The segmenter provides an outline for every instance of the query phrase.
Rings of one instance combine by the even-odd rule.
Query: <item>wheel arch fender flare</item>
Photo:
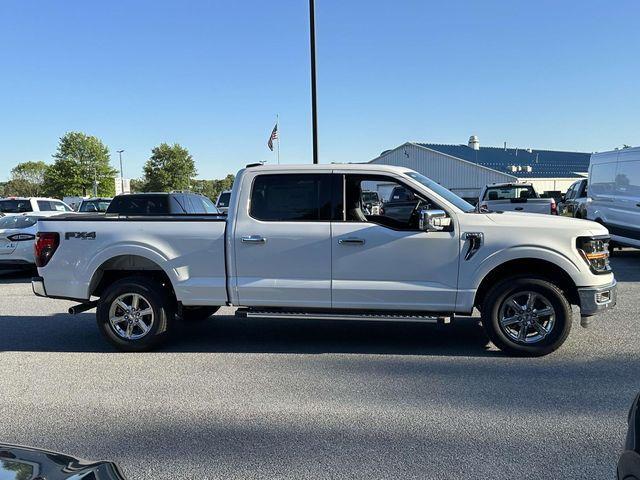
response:
[[[472,287],[475,291],[474,306],[483,299],[486,292],[495,282],[512,275],[527,274],[534,276],[548,276],[551,280],[555,279],[571,297],[572,302],[574,293],[577,295],[577,286],[580,282],[581,271],[576,263],[571,259],[557,251],[545,247],[532,245],[515,247],[497,252],[483,260],[476,270]]]
[[[188,275],[171,265],[171,259],[161,252],[146,245],[128,245],[114,245],[102,251],[92,259],[85,268],[89,280],[87,284],[88,291],[87,298],[91,295],[96,286],[100,281],[104,267],[111,262],[126,261],[134,261],[140,258],[139,262],[145,263],[149,267],[144,270],[157,270],[163,272],[171,283],[174,290],[177,283],[185,279]],[[127,268],[116,268],[119,270],[130,270]]]

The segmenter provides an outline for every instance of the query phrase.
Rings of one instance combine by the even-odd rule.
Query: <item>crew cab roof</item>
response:
[[[320,170],[324,171],[329,170],[350,170],[357,172],[385,171],[395,173],[403,173],[414,170],[407,167],[367,163],[361,164],[343,163],[333,163],[329,164],[297,164],[275,165],[267,165],[269,164],[250,166],[246,167],[245,170],[252,171],[278,172],[279,171],[303,171],[306,173],[312,173],[313,171]]]

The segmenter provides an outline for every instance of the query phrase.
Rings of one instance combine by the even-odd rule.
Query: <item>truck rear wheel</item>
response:
[[[502,351],[509,354],[521,356],[542,356],[553,352],[563,344],[571,330],[572,311],[569,303],[560,289],[554,284],[542,279],[520,277],[507,279],[494,286],[488,293],[483,303],[482,314],[483,327],[491,341]]]
[[[104,291],[99,301],[96,315],[99,328],[108,341],[120,350],[130,352],[147,351],[157,346],[165,340],[173,314],[170,307],[171,303],[161,284],[151,279],[143,277],[130,277],[115,282]]]

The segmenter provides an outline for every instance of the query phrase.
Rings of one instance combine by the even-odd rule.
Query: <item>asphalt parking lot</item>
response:
[[[142,354],[117,353],[99,335],[92,312],[71,316],[65,313],[70,302],[36,298],[31,293],[28,275],[0,272],[0,443],[32,445],[92,459],[109,459],[118,463],[129,479],[367,478],[499,479],[514,478],[612,479],[626,429],[626,415],[634,394],[640,390],[640,252],[628,250],[611,260],[619,282],[619,306],[601,317],[588,329],[580,328],[577,317],[569,340],[558,352],[541,359],[507,358],[488,345],[477,319],[463,319],[451,325],[388,324],[348,322],[236,320],[229,308],[202,324],[179,326],[173,342],[161,351]]]

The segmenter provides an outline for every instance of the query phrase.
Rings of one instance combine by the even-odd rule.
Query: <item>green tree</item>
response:
[[[131,193],[135,193],[144,192],[145,190],[145,183],[143,179],[131,179],[130,182],[130,189]]]
[[[42,195],[45,176],[48,169],[48,165],[42,161],[28,161],[16,165],[11,171],[11,179],[7,184],[10,195],[19,196],[38,196]]]
[[[200,193],[208,197],[215,202],[222,191],[229,190],[231,189],[235,179],[235,175],[229,174],[224,179],[208,180],[204,180],[196,179],[192,180],[192,190],[198,193]]]
[[[56,162],[47,169],[44,181],[44,188],[49,195],[57,197],[80,195],[87,195],[93,191],[94,178],[98,184],[97,193],[101,196],[111,196],[115,194],[115,184],[114,179],[118,171],[110,166],[110,157],[108,148],[96,136],[90,136],[80,132],[69,132],[60,139],[57,151],[53,156]]]
[[[182,190],[189,189],[191,185],[191,180],[197,173],[194,161],[187,149],[178,144],[170,145],[164,143],[152,149],[152,155],[146,163],[144,167],[144,191],[161,191]]]

